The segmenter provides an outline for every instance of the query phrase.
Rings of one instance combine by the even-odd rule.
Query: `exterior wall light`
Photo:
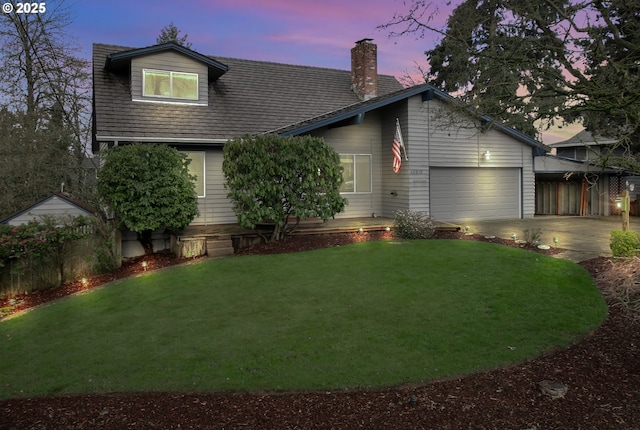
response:
[[[487,150],[484,154],[483,156],[485,161],[491,161],[491,155],[490,151]]]

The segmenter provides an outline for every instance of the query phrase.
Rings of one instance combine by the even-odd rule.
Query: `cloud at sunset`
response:
[[[384,74],[393,75],[404,84],[417,84],[425,82],[418,69],[429,70],[424,51],[434,48],[441,36],[435,33],[414,34],[389,38],[390,31],[378,28],[391,21],[395,14],[407,14],[411,3],[400,0],[328,0],[321,2],[314,0],[195,0],[184,2],[173,0],[111,0],[68,3],[75,20],[69,30],[73,38],[79,41],[82,56],[90,59],[92,42],[135,47],[153,46],[161,29],[172,22],[181,30],[181,35],[187,34],[194,50],[208,55],[350,70],[350,51],[356,41],[370,37],[378,47],[378,72]],[[462,0],[453,0],[450,4],[435,2],[429,7],[430,25],[443,30],[451,12]],[[562,140],[567,132],[566,128],[555,131],[554,140]]]
[[[424,39],[418,40],[410,36],[388,39],[388,32],[377,27],[390,21],[395,13],[405,11],[407,7],[402,1],[376,0],[358,0],[354,1],[332,0],[321,2],[306,0],[295,1],[285,0],[260,1],[256,0],[196,0],[188,2],[166,1],[132,1],[113,0],[109,2],[78,2],[71,6],[75,21],[70,29],[81,42],[83,52],[88,58],[93,42],[117,44],[125,46],[139,47],[153,44],[161,29],[172,21],[183,33],[188,35],[194,49],[208,55],[251,59],[343,69],[350,68],[350,51],[355,41],[371,37],[379,47],[379,72],[400,77],[408,73],[415,73],[415,63],[426,65],[425,50],[433,46],[435,40]],[[448,15],[443,14],[443,23]]]

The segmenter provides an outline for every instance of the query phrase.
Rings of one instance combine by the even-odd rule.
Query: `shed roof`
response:
[[[54,193],[27,207],[0,221],[0,224],[9,224],[13,220],[31,212],[35,209],[45,206],[57,198],[70,208],[72,208],[86,215],[95,215],[99,213],[99,211],[87,204],[75,199],[64,193]]]
[[[568,139],[563,141],[550,144],[551,147],[569,147],[582,146],[605,145],[610,145],[618,142],[614,139],[599,136],[594,137],[592,133],[586,130],[583,130]]]
[[[553,173],[560,174],[572,173],[615,174],[620,174],[625,173],[623,169],[614,166],[604,167],[595,162],[588,160],[578,160],[548,154],[534,158],[534,170],[537,175],[542,173],[549,174]]]

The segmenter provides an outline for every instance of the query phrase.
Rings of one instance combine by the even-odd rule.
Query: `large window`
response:
[[[191,161],[188,168],[190,174],[196,177],[196,182],[195,180],[196,187],[195,187],[197,195],[202,198],[206,196],[205,181],[205,152],[201,151],[196,152],[184,152]]]
[[[340,160],[343,167],[343,184],[340,191],[344,193],[369,193],[372,191],[371,168],[371,155],[365,154],[340,154]]]
[[[193,73],[176,72],[153,70],[143,70],[143,96],[148,97],[154,97],[169,98],[187,100],[198,100],[198,75]]]

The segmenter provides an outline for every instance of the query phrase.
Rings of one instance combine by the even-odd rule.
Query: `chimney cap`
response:
[[[355,42],[357,46],[358,45],[362,43],[370,43],[374,40],[371,38],[365,38]]]

